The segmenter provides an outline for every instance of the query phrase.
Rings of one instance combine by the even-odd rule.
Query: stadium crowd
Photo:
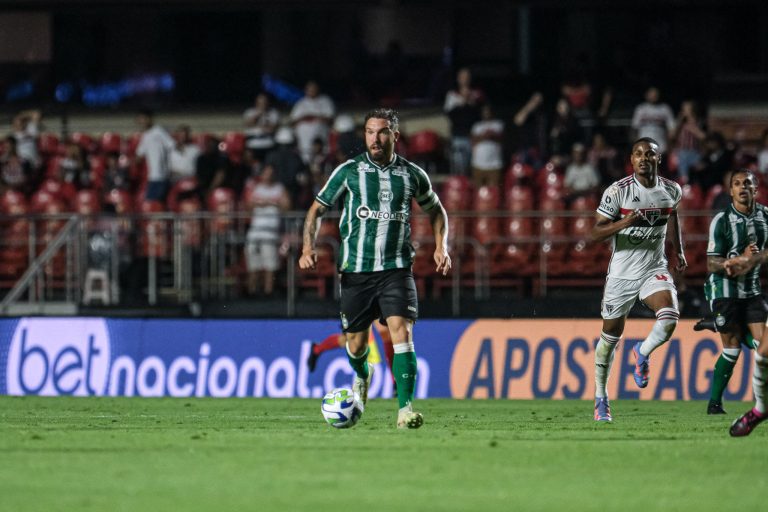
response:
[[[557,98],[548,98],[536,91],[510,115],[500,115],[493,100],[473,81],[470,69],[461,68],[442,105],[450,130],[446,137],[431,129],[404,134],[397,151],[426,169],[450,214],[452,250],[463,254],[462,275],[477,275],[476,265],[482,265],[495,277],[535,276],[540,270],[539,245],[551,279],[603,275],[608,250],[587,243],[597,199],[606,185],[630,173],[627,146],[634,138],[648,136],[659,141],[665,152],[662,174],[681,183],[685,192],[681,211],[710,212],[729,204],[722,184],[732,169],[749,168],[763,178],[768,172],[768,129],[758,145],[743,144],[707,127],[702,107],[692,100],[682,101],[676,115],[657,87],[649,87],[622,133],[607,129],[611,114],[612,90],[596,91],[585,77],[564,79]],[[6,215],[0,273],[7,288],[29,262],[24,241],[30,227],[17,219],[27,214],[154,213],[251,212],[242,262],[248,275],[246,294],[273,293],[272,274],[280,268],[281,213],[306,209],[335,166],[364,150],[361,128],[352,115],[338,111],[334,101],[310,79],[300,100],[289,109],[276,105],[268,93],[260,92],[243,114],[243,125],[221,134],[196,133],[193,126],[176,126],[171,133],[154,122],[152,111],[137,115],[138,130],[133,134],[75,132],[61,136],[45,130],[41,111],[29,110],[15,116],[0,153],[0,213]],[[696,254],[705,242],[709,216],[683,218],[683,232]],[[417,217],[412,222],[417,251],[428,252],[425,232]],[[39,235],[41,242],[52,238],[60,224],[47,224]],[[707,270],[692,259],[691,275],[702,276]],[[148,253],[134,240],[127,251]]]

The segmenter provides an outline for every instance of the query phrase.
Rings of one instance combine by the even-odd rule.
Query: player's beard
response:
[[[377,145],[375,150],[370,145],[368,148],[368,152],[371,159],[375,162],[381,164],[386,164],[388,160],[387,159],[388,152],[385,147],[381,145]]]

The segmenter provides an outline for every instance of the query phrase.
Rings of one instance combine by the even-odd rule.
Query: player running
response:
[[[412,408],[417,370],[413,339],[413,325],[418,316],[417,292],[411,269],[414,252],[410,242],[410,216],[413,199],[429,214],[436,246],[433,256],[437,271],[445,275],[451,269],[451,260],[447,251],[448,222],[446,213],[425,171],[395,153],[394,148],[399,136],[397,113],[389,109],[376,109],[365,116],[365,134],[366,152],[346,162],[335,169],[309,209],[305,220],[302,253],[298,263],[301,269],[315,269],[317,257],[315,247],[318,219],[334,202],[342,200],[343,208],[340,223],[341,242],[338,266],[341,276],[341,318],[350,363],[356,374],[353,388],[365,404],[373,367],[367,364],[369,332],[373,321],[381,317],[388,327],[393,344],[394,355],[392,369],[395,378],[399,405],[397,428],[419,428],[423,423],[423,416]]]
[[[760,340],[768,317],[768,306],[762,296],[759,278],[760,265],[758,264],[739,277],[728,277],[724,265],[727,259],[741,255],[748,258],[765,248],[768,237],[768,209],[755,201],[757,181],[754,174],[747,170],[739,170],[731,174],[730,185],[731,205],[715,216],[710,225],[707,258],[709,275],[705,283],[705,295],[710,305],[714,319],[714,327],[720,334],[723,350],[715,365],[707,414],[725,414],[722,404],[722,397],[741,352],[741,343],[751,348],[751,339]]]
[[[768,412],[766,408],[766,399],[768,395],[768,329],[764,329],[762,338],[755,351],[755,358],[753,366],[752,386],[755,399],[755,406],[743,414],[733,422],[729,430],[730,435],[734,437],[747,436],[762,422],[768,419]],[[749,256],[743,254],[727,259],[723,265],[729,278],[735,278],[747,275],[755,268],[768,260],[768,250],[765,249]]]
[[[638,297],[647,306],[655,312],[656,322],[647,338],[631,347],[635,358],[634,380],[641,389],[647,387],[649,376],[649,357],[652,351],[670,339],[679,319],[676,291],[664,250],[668,223],[677,262],[676,269],[681,272],[687,267],[676,209],[683,194],[679,185],[658,175],[661,154],[659,143],[645,136],[634,143],[630,157],[634,174],[612,184],[603,194],[596,216],[596,222],[591,234],[594,241],[612,240],[613,251],[609,265],[601,308],[603,323],[600,339],[595,351],[595,370],[596,392],[594,415],[596,421],[611,422],[612,418],[606,387],[615,348],[623,333],[627,315]]]

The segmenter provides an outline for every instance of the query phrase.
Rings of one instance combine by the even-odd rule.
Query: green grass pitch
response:
[[[764,508],[768,486],[768,425],[760,426],[749,438],[731,439],[726,432],[730,421],[750,406],[746,403],[728,403],[728,416],[706,416],[703,402],[659,402],[613,401],[614,424],[596,424],[592,419],[592,403],[573,401],[472,401],[431,399],[417,402],[426,419],[423,429],[399,432],[395,427],[395,400],[371,400],[360,424],[350,430],[334,430],[323,423],[319,400],[283,399],[173,399],[0,397],[0,510],[11,512],[38,511],[312,511],[341,510],[386,511],[411,510],[445,511],[580,510],[660,511],[755,510]]]

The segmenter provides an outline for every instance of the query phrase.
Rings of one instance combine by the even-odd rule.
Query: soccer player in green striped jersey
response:
[[[366,152],[344,163],[335,169],[309,209],[304,224],[303,247],[298,266],[303,269],[315,269],[317,258],[315,248],[318,220],[336,200],[344,204],[339,224],[341,238],[338,266],[341,277],[341,318],[350,364],[356,375],[352,389],[365,403],[374,368],[367,363],[369,334],[372,322],[378,317],[388,326],[394,350],[392,370],[395,379],[399,405],[397,428],[419,428],[423,423],[423,416],[412,408],[417,370],[413,339],[413,325],[418,316],[417,292],[411,269],[414,251],[410,241],[410,226],[411,206],[414,199],[429,215],[435,238],[434,260],[437,272],[446,275],[452,265],[447,249],[448,222],[446,213],[425,171],[395,153],[395,144],[399,138],[398,115],[391,109],[375,109],[365,116],[365,134]]]
[[[754,255],[765,248],[768,237],[768,209],[755,201],[757,183],[755,175],[747,170],[738,170],[732,173],[730,184],[731,205],[714,217],[710,225],[707,251],[708,275],[705,285],[705,294],[712,311],[716,330],[720,333],[723,349],[715,365],[709,402],[707,409],[707,414],[725,414],[722,404],[722,397],[741,352],[741,343],[749,346],[748,333],[756,340],[761,339],[768,314],[768,306],[762,297],[759,279],[760,264],[755,265],[738,277],[729,276],[724,264],[728,259],[740,256],[748,260]]]

